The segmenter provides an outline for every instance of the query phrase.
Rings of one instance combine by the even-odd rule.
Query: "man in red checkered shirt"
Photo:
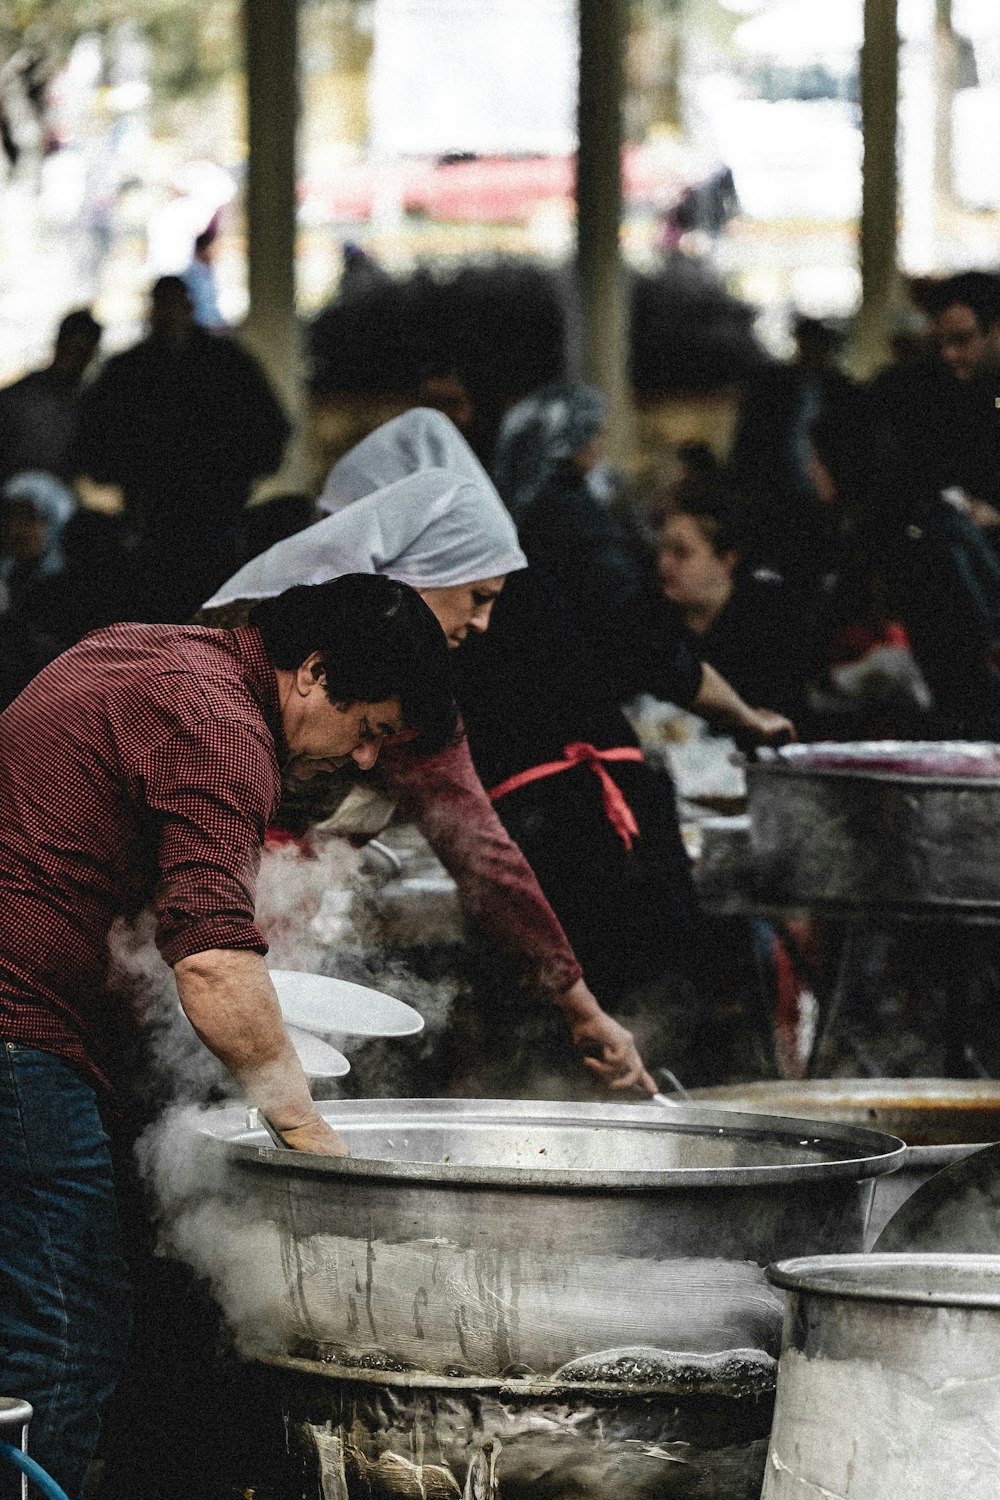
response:
[[[111,924],[153,904],[160,954],[172,965],[182,1006],[195,1029],[295,1149],[342,1154],[345,1146],[319,1115],[284,1025],[263,958],[267,946],[254,921],[255,882],[263,833],[279,797],[282,767],[304,777],[354,759],[363,769],[373,766],[383,741],[408,731],[431,750],[442,748],[456,731],[446,640],[432,613],[413,590],[381,576],[351,575],[323,585],[294,589],[260,606],[245,630],[121,624],[91,634],[45,669],[0,717],[0,1391],[24,1397],[35,1407],[31,1451],[76,1500],[96,1439],[100,1407],[118,1377],[128,1335],[127,1299],[109,1153],[97,1106],[113,1087],[116,1008],[104,989]]]

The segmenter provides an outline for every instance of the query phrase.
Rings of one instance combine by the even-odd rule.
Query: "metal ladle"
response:
[[[655,1076],[660,1080],[668,1083],[675,1094],[686,1103],[693,1103],[689,1093],[673,1072],[668,1068],[662,1067],[656,1070]],[[679,1107],[678,1100],[659,1091],[647,1097],[651,1102],[661,1107],[671,1109]]]

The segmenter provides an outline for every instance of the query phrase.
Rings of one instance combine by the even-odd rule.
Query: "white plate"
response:
[[[293,1026],[285,1026],[304,1070],[308,1077],[321,1078],[340,1078],[350,1071],[350,1063],[341,1053],[313,1033]]]
[[[321,1035],[369,1037],[399,1037],[413,1035],[423,1030],[424,1021],[418,1012],[402,1001],[373,989],[336,978],[297,971],[273,970],[271,974],[285,1023]]]

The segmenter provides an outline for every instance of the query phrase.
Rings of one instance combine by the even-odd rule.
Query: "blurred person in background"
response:
[[[794,738],[794,726],[780,713],[746,703],[708,662],[699,661],[692,653],[677,611],[663,596],[653,553],[624,525],[607,499],[606,436],[607,405],[601,393],[581,383],[558,383],[545,387],[516,405],[506,414],[498,439],[494,470],[497,486],[517,524],[519,537],[529,563],[568,604],[577,629],[591,648],[596,663],[622,704],[642,691],[689,709],[752,744]]]
[[[253,481],[278,469],[291,428],[258,363],[233,340],[218,338],[194,324],[192,302],[182,279],[164,275],[152,287],[149,334],[140,343],[110,359],[84,396],[79,431],[79,467],[99,483],[120,485],[124,491],[126,519],[137,547],[136,567],[146,592],[144,618],[165,621],[181,621],[244,560],[246,544],[246,506]]]
[[[22,596],[20,606],[21,617],[65,649],[79,641],[87,632],[115,622],[142,619],[144,602],[134,568],[134,555],[128,548],[124,517],[80,508],[66,523],[62,533],[62,566],[58,571],[36,578]]]
[[[763,566],[780,574],[788,584],[808,595],[830,566],[837,547],[823,495],[817,491],[812,463],[811,428],[816,421],[832,417],[842,452],[849,453],[858,443],[862,408],[857,388],[839,368],[837,358],[844,339],[840,331],[818,319],[799,315],[794,322],[795,356],[790,362],[770,361],[750,378],[741,398],[729,465],[730,482],[747,503],[747,559],[751,566]]]
[[[27,596],[39,580],[56,576],[64,567],[63,540],[64,529],[77,509],[75,497],[70,489],[52,474],[45,472],[21,472],[5,482],[0,490],[0,610],[19,612]]]
[[[933,700],[937,732],[944,737],[1000,738],[1000,685],[995,666],[1000,637],[1000,560],[988,540],[1000,507],[1000,275],[969,272],[922,285],[917,294],[932,322],[933,348],[925,360],[888,370],[873,381],[867,396],[864,460],[859,482],[858,530],[864,553],[875,561],[890,590],[889,609],[904,627]]]
[[[76,475],[76,439],[84,377],[97,352],[103,330],[87,308],[68,312],[59,325],[52,360],[46,367],[31,372],[0,391],[0,483],[23,471],[44,471],[70,484]]]
[[[772,573],[749,570],[743,564],[745,519],[733,496],[727,493],[719,476],[714,480],[690,480],[673,490],[661,533],[658,567],[665,597],[680,609],[696,655],[713,666],[747,702],[768,703],[799,725],[805,716],[807,681],[813,664],[810,649],[813,626],[800,597]]]
[[[198,326],[217,333],[225,331],[228,326],[220,310],[218,298],[218,285],[215,271],[218,231],[218,215],[195,239],[190,264],[181,274],[191,300],[193,321]]]

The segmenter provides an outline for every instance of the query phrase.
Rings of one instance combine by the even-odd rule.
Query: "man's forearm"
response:
[[[300,1063],[284,1026],[274,988],[261,955],[248,950],[220,949],[198,953],[177,962],[174,971],[181,1004],[196,1033],[241,1084],[282,1134],[322,1123]]]

